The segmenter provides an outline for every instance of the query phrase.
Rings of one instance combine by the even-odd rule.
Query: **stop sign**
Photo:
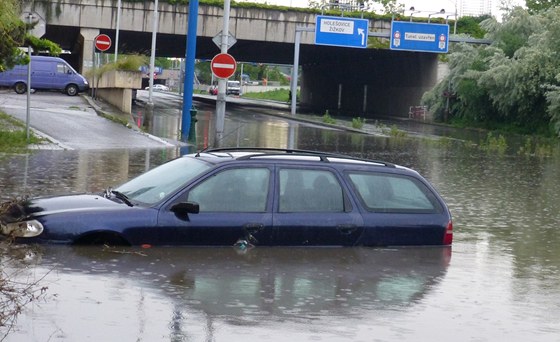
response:
[[[98,50],[102,51],[106,51],[107,50],[111,47],[111,41],[110,37],[105,34],[99,34],[99,35],[95,37],[94,42],[95,42],[95,46]]]
[[[226,79],[232,76],[235,72],[237,66],[234,57],[226,53],[221,53],[213,57],[211,64],[211,69],[213,74],[217,77]]]

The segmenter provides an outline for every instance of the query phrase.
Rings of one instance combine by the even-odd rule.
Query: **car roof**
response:
[[[237,147],[233,148],[213,148],[204,150],[193,154],[189,154],[188,156],[207,161],[214,164],[234,161],[249,160],[269,160],[282,161],[305,162],[317,162],[358,165],[383,167],[390,168],[408,169],[408,168],[384,161],[359,158],[340,154],[325,152],[294,149],[268,148],[249,147]]]

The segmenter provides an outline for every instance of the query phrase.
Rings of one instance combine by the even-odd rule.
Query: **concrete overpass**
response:
[[[437,55],[428,53],[400,52],[381,49],[359,49],[314,45],[314,32],[303,32],[300,54],[301,76],[301,105],[319,114],[328,109],[332,115],[339,114],[364,117],[387,116],[407,116],[409,106],[419,104],[422,94],[436,83],[437,75]],[[34,12],[45,21],[46,29],[44,37],[56,42],[63,48],[72,52],[69,62],[81,71],[92,65],[93,39],[101,32],[115,38],[117,15],[116,0],[23,0],[27,5],[26,11]],[[230,14],[230,32],[238,41],[229,51],[238,61],[287,64],[293,63],[295,33],[296,27],[314,27],[316,13],[255,8],[232,7]],[[153,10],[154,2],[128,2],[123,0],[119,34],[119,53],[150,53]],[[186,44],[188,6],[160,2],[158,7],[159,21],[156,56],[184,57]],[[220,49],[211,41],[222,29],[223,11],[221,7],[201,4],[199,8],[197,34],[197,59],[211,59]],[[389,32],[390,22],[370,20],[370,29],[379,32]]]

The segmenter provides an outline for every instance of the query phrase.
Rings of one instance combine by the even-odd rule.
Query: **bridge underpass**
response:
[[[422,94],[436,83],[437,75],[437,54],[407,52],[378,49],[361,49],[313,45],[314,33],[304,32],[300,52],[300,64],[302,71],[300,75],[300,106],[319,114],[328,110],[331,115],[343,115],[367,117],[388,116],[407,116],[409,106],[418,105]],[[291,33],[297,25],[314,23],[314,14],[301,18],[301,13],[289,14],[263,13],[263,9],[255,9],[254,17],[258,18],[267,17],[263,24],[249,20],[252,30],[236,22],[244,19],[233,13],[233,32],[238,42],[227,51],[239,61],[260,63],[293,64],[295,34]],[[84,60],[91,60],[91,40],[101,32],[115,38],[116,26],[113,20],[97,20],[97,27],[90,21],[73,21],[71,25],[62,19],[52,18],[46,22],[46,33],[44,37],[59,43],[62,48],[72,52],[69,62],[83,72]],[[151,11],[148,3],[142,13],[134,12],[136,16],[144,19],[143,24],[122,24],[119,33],[119,54],[138,53],[150,55],[152,30],[141,31],[132,29],[152,27],[147,22]],[[156,56],[184,58],[186,46],[185,32],[173,32],[186,25],[185,15],[189,11],[186,7],[173,15],[179,20],[185,21],[184,25],[175,23],[173,29],[162,28],[162,20],[169,19],[170,13],[160,14],[160,31],[157,35]],[[202,9],[199,13],[199,22],[196,59],[210,59],[220,51],[211,39],[221,30],[220,21],[212,21],[203,16],[214,10]],[[285,24],[280,39],[273,38],[266,40],[254,39],[250,31],[265,31]],[[116,3],[108,0],[81,0],[89,5],[80,11],[94,11],[93,4],[110,2],[116,13]],[[369,27],[388,27],[389,23],[376,21]],[[81,13],[80,17],[100,16],[94,12],[91,14]],[[67,11],[75,10],[76,3],[69,3]],[[244,15],[251,16],[251,12],[244,8]],[[273,19],[284,20],[269,24]],[[108,52],[115,51],[113,46]],[[263,32],[270,37],[271,33]],[[213,25],[218,27],[207,28]]]

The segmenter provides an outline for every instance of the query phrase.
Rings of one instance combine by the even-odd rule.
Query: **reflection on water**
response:
[[[103,150],[43,151],[35,151],[30,154],[10,155],[0,155],[0,182],[2,189],[0,200],[5,201],[15,197],[76,192],[96,192],[109,186],[119,185],[134,176],[177,156],[179,151],[175,149],[142,150]]]
[[[556,153],[544,158],[516,154],[517,148],[501,153],[483,152],[468,140],[453,130],[446,139],[399,138],[353,134],[248,112],[227,114],[222,146],[245,146],[288,147],[345,153],[360,157],[386,160],[416,169],[432,182],[447,202],[454,217],[455,237],[452,260],[447,268],[445,256],[431,254],[436,250],[299,249],[289,253],[280,249],[256,249],[239,256],[234,250],[162,249],[145,250],[146,256],[102,252],[94,249],[41,249],[31,261],[39,260],[39,266],[26,268],[32,278],[53,270],[48,276],[50,299],[21,316],[22,330],[10,340],[47,340],[36,336],[53,336],[51,340],[77,340],[85,334],[87,339],[111,340],[106,336],[122,336],[122,331],[130,332],[130,341],[183,340],[318,340],[371,341],[373,336],[379,340],[443,340],[453,336],[454,340],[557,341],[560,331],[557,320],[560,315],[560,240],[558,232],[560,205],[560,159]],[[0,155],[1,200],[27,194],[96,191],[118,184],[183,152],[175,149],[140,150],[109,151],[37,151],[27,155]],[[215,146],[211,112],[201,110],[197,127],[197,148]],[[105,330],[92,328],[92,322]]]
[[[267,327],[287,324],[304,325],[319,318],[329,321],[361,319],[363,315],[378,310],[408,310],[423,299],[443,278],[451,257],[451,248],[365,249],[308,249],[260,248],[241,253],[232,248],[199,248],[103,249],[99,247],[43,247],[31,252],[27,251],[24,256],[27,263],[35,263],[34,274],[47,274],[43,282],[49,283],[49,292],[57,295],[49,299],[57,303],[32,312],[28,320],[24,320],[22,333],[34,337],[51,335],[53,318],[58,329],[69,340],[79,339],[83,330],[83,321],[95,312],[111,327],[98,334],[91,332],[90,338],[102,337],[113,330],[126,329],[130,331],[156,329],[163,335],[189,336],[198,340],[208,340],[213,336],[209,330],[202,337],[193,332],[193,323],[216,329],[223,325],[234,326]],[[141,315],[154,316],[143,306],[150,302],[150,310],[157,309],[158,325],[144,320],[142,327],[135,320]],[[64,320],[56,319],[61,310],[83,312],[75,318],[64,315]],[[324,338],[336,336],[338,327],[323,327]],[[104,312],[114,308],[124,314],[121,318],[105,316]],[[193,322],[192,316],[201,317]]]

